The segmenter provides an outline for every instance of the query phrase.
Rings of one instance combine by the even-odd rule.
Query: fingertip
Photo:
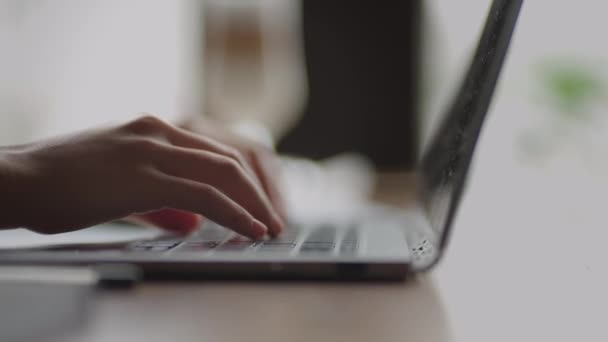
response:
[[[282,218],[281,219],[279,215],[274,215],[272,227],[274,228],[270,231],[270,233],[272,236],[276,236],[280,234],[285,228],[285,224]]]
[[[253,219],[252,224],[252,235],[251,237],[256,240],[262,239],[266,234],[268,232],[268,228],[261,222],[255,219]]]

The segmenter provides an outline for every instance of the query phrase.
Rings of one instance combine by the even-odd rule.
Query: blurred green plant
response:
[[[538,74],[539,78],[541,91],[544,97],[558,113],[566,115],[574,118],[580,118],[584,116],[590,104],[604,97],[606,93],[606,87],[605,82],[596,67],[586,64],[574,62],[547,62],[540,65]]]
[[[544,116],[535,126],[524,132],[520,140],[520,144],[527,157],[538,160],[548,157],[567,145],[576,144],[583,139],[580,135],[589,135],[598,123],[599,115],[608,112],[608,88],[603,67],[586,61],[565,60],[544,60],[536,66],[532,82],[532,90],[535,98],[543,109],[538,112]],[[600,109],[605,107],[605,111]],[[598,129],[602,126],[597,125]]]

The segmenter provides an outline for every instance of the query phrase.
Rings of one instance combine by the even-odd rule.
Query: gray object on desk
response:
[[[92,297],[91,295],[97,282],[97,278],[94,272],[88,269],[64,268],[18,267],[0,267],[0,342],[11,342],[59,341],[76,331],[86,322]]]

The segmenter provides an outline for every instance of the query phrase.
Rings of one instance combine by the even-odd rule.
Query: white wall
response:
[[[27,0],[21,1],[3,0],[5,15],[12,17],[16,27],[12,41],[19,45],[19,60],[9,68],[16,70],[18,82],[2,79],[2,83],[12,85],[12,99],[9,113],[2,111],[0,134],[5,142],[17,142],[39,136],[66,132],[103,122],[119,120],[143,111],[154,113],[166,118],[177,116],[185,76],[192,60],[193,40],[185,29],[191,14],[187,1],[116,0]],[[19,134],[8,134],[16,127],[23,129]],[[4,44],[3,51],[13,49]],[[16,90],[18,95],[14,104]]]

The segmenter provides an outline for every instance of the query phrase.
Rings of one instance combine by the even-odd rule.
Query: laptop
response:
[[[108,267],[115,265],[132,265],[141,270],[145,278],[173,279],[178,278],[255,278],[365,280],[398,280],[432,268],[445,252],[465,186],[468,171],[482,126],[502,67],[523,0],[494,0],[492,4],[474,56],[451,105],[410,178],[413,182],[398,190],[411,199],[403,206],[370,205],[348,219],[312,223],[290,222],[286,231],[278,238],[252,242],[208,220],[198,232],[185,238],[171,236],[111,245],[89,247],[77,246],[65,246],[56,248],[5,251],[0,252],[0,264],[89,265]]]

